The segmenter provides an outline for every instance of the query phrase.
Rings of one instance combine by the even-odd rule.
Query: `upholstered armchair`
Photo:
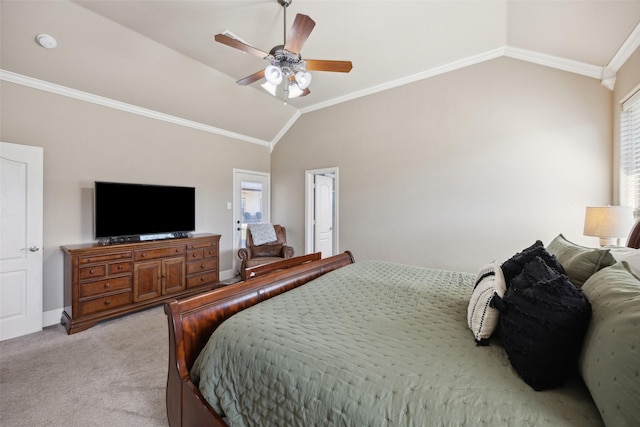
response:
[[[246,247],[238,250],[238,255],[241,260],[240,273],[241,280],[246,280],[246,269],[252,267],[286,259],[294,256],[294,250],[292,246],[287,246],[286,237],[286,229],[282,226],[275,224],[273,226],[277,237],[276,241],[266,243],[259,245],[255,245],[250,229],[247,229],[246,240]]]

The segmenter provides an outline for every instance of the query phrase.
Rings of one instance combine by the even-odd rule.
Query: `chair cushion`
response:
[[[251,248],[252,258],[257,257],[282,257],[283,246],[279,244],[273,245],[264,244],[266,245],[254,246]]]
[[[560,233],[547,247],[547,250],[557,258],[564,268],[569,280],[576,286],[581,287],[588,278],[593,274],[603,268],[614,264],[616,261],[608,249],[601,249],[585,247],[577,245],[569,241]]]

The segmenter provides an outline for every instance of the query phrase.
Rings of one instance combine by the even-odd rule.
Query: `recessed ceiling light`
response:
[[[39,45],[45,48],[50,49],[57,47],[57,41],[51,36],[47,34],[39,34],[36,36],[36,40]]]

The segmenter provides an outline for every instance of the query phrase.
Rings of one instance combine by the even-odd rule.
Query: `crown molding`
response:
[[[96,104],[147,117],[247,142],[269,147],[270,152],[299,118],[303,114],[318,110],[366,96],[440,75],[500,57],[507,57],[557,69],[601,80],[603,85],[612,90],[615,83],[615,73],[635,50],[640,43],[640,23],[606,68],[542,53],[506,46],[491,50],[408,76],[322,102],[297,110],[277,134],[272,141],[267,141],[208,125],[111,99],[0,69],[0,80],[6,81]]]
[[[272,152],[275,146],[280,140],[288,131],[298,119],[302,114],[300,110],[296,110],[296,111],[289,121],[285,124],[272,141],[270,145],[270,153]]]
[[[270,142],[198,122],[167,114],[104,97],[48,82],[1,69],[0,70],[0,79],[9,82],[56,94],[126,112],[158,120],[227,137],[268,147],[271,145]]]
[[[603,67],[555,56],[509,46],[505,46],[505,56],[511,58],[529,62],[589,77],[597,79],[601,78],[603,71]]]
[[[625,41],[606,67],[606,68],[617,72],[624,64],[640,45],[640,22]]]
[[[429,78],[470,66],[479,63],[504,56],[504,48],[498,48],[443,65],[418,73],[371,87],[366,89],[349,94],[303,108],[299,111],[303,114],[366,96]]]
[[[624,64],[640,45],[640,23],[639,23],[625,41],[606,67],[604,67],[601,84],[613,91],[616,82],[617,72]]]

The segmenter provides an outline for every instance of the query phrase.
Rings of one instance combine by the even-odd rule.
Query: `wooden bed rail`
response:
[[[275,263],[273,272],[253,279],[213,290],[199,295],[165,304],[165,312],[168,316],[169,330],[169,365],[166,395],[167,413],[170,426],[199,426],[204,425],[226,427],[226,423],[206,401],[197,388],[190,380],[189,371],[198,355],[207,342],[210,336],[223,321],[238,312],[255,304],[302,285],[326,273],[355,262],[351,253],[347,252],[320,260],[302,263],[289,268],[291,261],[285,260],[288,265],[281,268]]]
[[[286,259],[280,261],[256,266],[245,269],[245,280],[248,280],[257,278],[281,269],[286,269],[305,263],[322,259],[321,258],[321,253],[319,252],[309,254]]]

